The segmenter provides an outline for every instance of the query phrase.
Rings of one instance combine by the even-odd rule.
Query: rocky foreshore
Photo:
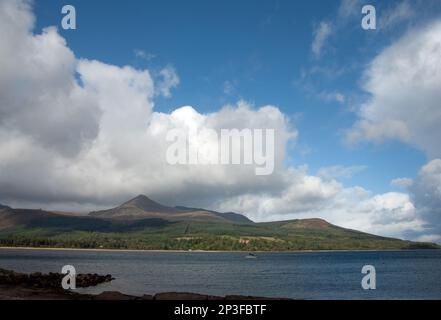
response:
[[[166,292],[153,295],[133,296],[114,291],[107,291],[97,295],[89,294],[83,294],[68,290],[64,290],[61,286],[62,279],[65,275],[57,273],[50,273],[46,274],[38,273],[25,274],[0,268],[0,300],[269,300],[268,298],[236,295],[216,296],[191,293]],[[111,275],[85,274],[79,274],[76,278],[76,286],[82,288],[93,286],[110,281],[114,279]]]
[[[38,272],[32,273],[30,274],[20,273],[13,271],[0,268],[0,285],[24,287],[25,288],[61,289],[62,278],[66,275],[58,273],[51,273],[45,274]],[[97,285],[103,283],[112,281],[114,279],[110,274],[106,275],[90,274],[78,274],[76,277],[76,286],[80,288],[84,288]]]

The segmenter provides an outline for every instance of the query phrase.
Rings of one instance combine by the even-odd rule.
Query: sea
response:
[[[116,279],[111,282],[85,289],[76,289],[82,293],[99,293],[105,291],[119,291],[126,294],[135,295],[152,294],[164,292],[188,292],[221,296],[230,295],[246,295],[264,297],[316,300],[389,299],[441,299],[441,250],[381,251],[286,252],[282,253],[256,253],[255,258],[247,258],[247,253],[237,252],[159,252],[137,251],[99,251],[0,249],[0,268],[9,269],[19,272],[61,272],[63,265],[73,265],[77,273],[87,273],[110,274]],[[375,289],[368,289],[361,284],[365,276],[370,276],[369,283],[371,288],[375,282]],[[363,266],[371,266],[367,274],[362,273]]]

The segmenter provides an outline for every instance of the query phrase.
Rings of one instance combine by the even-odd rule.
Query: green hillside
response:
[[[69,248],[143,249],[148,250],[204,250],[261,251],[316,250],[397,249],[438,248],[435,244],[413,242],[381,237],[335,226],[321,219],[311,219],[284,221],[265,223],[255,223],[244,216],[233,212],[224,213],[198,208],[164,206],[141,194],[117,207],[84,215],[79,214],[26,209],[14,209],[7,206],[0,206],[0,246],[52,247]]]
[[[68,217],[70,224],[45,226],[21,227],[14,227],[0,230],[0,246],[7,246],[52,247],[77,248],[134,249],[157,250],[222,250],[245,251],[278,251],[301,250],[343,250],[398,249],[437,248],[435,244],[425,243],[418,243],[376,236],[356,231],[349,230],[338,227],[317,219],[291,221],[271,223],[257,223],[241,224],[217,222],[191,221],[178,221],[172,222],[159,219],[145,219],[133,224],[119,223],[107,221],[102,225],[98,226],[99,231],[93,231],[82,222],[78,225],[72,222],[73,217]]]

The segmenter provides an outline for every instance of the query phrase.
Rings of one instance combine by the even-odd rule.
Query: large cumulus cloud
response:
[[[441,135],[441,110],[440,106],[441,96],[440,84],[441,80],[441,21],[436,21],[419,30],[409,32],[395,43],[388,47],[375,58],[366,71],[363,80],[365,90],[371,97],[361,108],[359,115],[360,119],[347,134],[346,138],[349,143],[365,140],[376,142],[381,142],[387,139],[398,139],[404,142],[412,144],[426,152],[430,158],[441,157],[441,145],[438,140]]]
[[[95,138],[98,132],[98,124],[100,112],[97,100],[77,84],[73,76],[77,63],[74,55],[56,29],[52,27],[44,29],[41,35],[31,35],[34,17],[29,14],[29,3],[23,2],[1,1],[0,6],[0,34],[2,41],[0,48],[0,123],[2,131],[12,132],[35,139],[42,145],[64,155],[72,156],[79,152],[83,145]]]
[[[419,29],[409,31],[400,39],[381,52],[372,62],[367,69],[364,76],[364,88],[370,96],[368,100],[361,108],[358,115],[359,119],[346,134],[346,140],[349,144],[364,141],[380,143],[388,139],[395,139],[410,144],[423,151],[427,156],[429,162],[420,169],[415,183],[410,183],[409,178],[401,181],[406,181],[420,219],[423,219],[425,228],[433,234],[420,236],[421,239],[441,240],[441,226],[440,213],[441,195],[440,191],[441,183],[439,176],[440,171],[441,145],[439,141],[441,136],[441,20],[436,20]]]
[[[405,236],[411,231],[424,231],[424,226],[407,194],[401,193],[374,194],[360,187],[346,188],[331,175],[312,176],[306,167],[285,167],[286,148],[289,141],[295,141],[298,133],[289,120],[275,105],[256,107],[244,101],[225,106],[216,112],[204,114],[189,106],[180,107],[170,113],[159,113],[154,110],[154,99],[159,95],[169,96],[179,83],[179,78],[173,68],[168,66],[159,73],[160,79],[155,79],[149,71],[106,64],[96,60],[81,59],[72,52],[54,27],[47,28],[40,34],[33,34],[34,17],[29,2],[6,0],[0,2],[0,149],[0,202],[18,206],[36,206],[69,210],[88,210],[117,204],[136,194],[144,193],[168,204],[183,204],[242,212],[256,220],[263,221],[304,217],[323,217],[336,224],[390,236]],[[217,129],[275,129],[275,171],[270,176],[255,176],[254,166],[240,165],[169,165],[165,159],[167,147],[166,136],[171,129]],[[206,147],[217,141],[206,139],[194,141]]]
[[[182,107],[169,114],[153,112],[154,98],[158,95],[169,96],[180,79],[169,65],[159,73],[160,78],[154,80],[149,71],[111,65],[96,61],[77,58],[54,27],[47,28],[40,34],[32,34],[34,16],[28,1],[2,1],[0,9],[0,31],[3,41],[0,45],[1,68],[0,129],[0,179],[1,201],[23,204],[68,203],[87,203],[99,205],[114,204],[142,192],[167,202],[176,203],[183,201],[190,203],[197,198],[207,204],[214,198],[240,192],[244,189],[251,190],[284,188],[282,168],[287,140],[296,137],[296,130],[289,127],[288,119],[274,106],[256,108],[244,102],[225,107],[215,113],[201,114],[191,107]],[[276,130],[275,175],[256,180],[252,166],[169,166],[165,160],[167,146],[166,133],[175,128],[186,130],[190,129],[269,128]],[[199,142],[209,144],[217,141]]]
[[[414,196],[415,205],[419,208],[419,213],[427,223],[427,234],[421,239],[426,239],[432,241],[441,241],[441,159],[436,159],[429,162],[419,170],[416,181],[410,188],[410,189]]]

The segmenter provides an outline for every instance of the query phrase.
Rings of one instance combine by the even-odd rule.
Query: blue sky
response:
[[[291,149],[290,161],[295,164],[307,164],[313,173],[323,167],[337,165],[347,166],[362,165],[367,169],[353,176],[348,185],[362,184],[376,193],[391,190],[390,181],[397,177],[414,177],[417,170],[426,160],[424,154],[410,146],[395,142],[378,145],[365,144],[348,148],[342,141],[342,131],[350,127],[357,117],[352,109],[363,97],[360,84],[363,68],[386,45],[409,27],[403,23],[390,30],[366,31],[360,27],[361,13],[347,22],[339,22],[338,12],[340,3],[336,1],[284,1],[280,0],[208,1],[197,0],[185,1],[145,1],[135,0],[122,3],[117,1],[69,1],[77,9],[77,30],[59,30],[75,53],[81,58],[94,59],[121,66],[128,65],[157,71],[166,65],[173,65],[182,80],[170,98],[161,98],[156,101],[155,110],[168,112],[183,105],[191,105],[201,112],[215,111],[225,104],[244,99],[258,106],[268,104],[276,105],[293,120],[300,133],[296,146]],[[318,59],[311,52],[314,28],[323,20],[344,24],[336,35],[332,35],[329,46]],[[59,9],[66,3],[62,1],[36,1],[37,30],[50,25],[60,25]],[[376,5],[378,17],[385,10],[396,5],[397,1],[368,1]],[[323,95],[339,92],[349,100],[342,104]],[[421,12],[422,17],[413,19],[411,23],[419,23],[435,12]],[[143,50],[149,57],[137,57],[134,50]]]
[[[115,204],[134,193],[146,193],[169,204],[208,206],[214,209],[242,212],[257,220],[319,216],[341,225],[375,233],[441,241],[441,222],[435,213],[441,200],[438,189],[441,184],[441,152],[437,138],[441,133],[438,90],[440,69],[438,24],[441,20],[441,2],[437,0],[409,0],[365,1],[361,0],[311,1],[274,0],[104,1],[71,0],[77,15],[77,30],[62,30],[61,25],[63,1],[6,1],[0,8],[5,30],[0,48],[5,55],[2,76],[10,83],[26,82],[30,89],[24,103],[22,87],[13,85],[2,93],[9,98],[0,101],[0,146],[3,125],[15,125],[20,134],[8,139],[12,159],[20,157],[23,168],[12,162],[0,162],[1,172],[27,172],[26,179],[10,179],[15,175],[0,176],[0,202],[28,206],[38,205],[60,209],[95,209]],[[286,167],[264,181],[241,171],[231,183],[228,169],[220,176],[213,172],[170,169],[151,155],[163,149],[137,127],[137,117],[149,117],[148,132],[172,124],[175,118],[199,118],[208,127],[208,121],[250,124],[268,119],[268,126],[277,126],[286,133],[285,116],[299,136],[287,147]],[[377,30],[363,30],[361,8],[366,4],[375,5],[377,17]],[[167,84],[171,95],[156,92],[165,69],[176,75],[180,84]],[[40,166],[28,165],[24,159],[24,141],[34,147],[33,154],[41,156]],[[43,175],[49,183],[42,186],[23,183],[31,176],[38,182]],[[127,126],[114,126],[126,106]],[[222,111],[225,105],[237,106],[244,100],[246,107],[227,112]],[[396,178],[406,178],[400,187],[390,184]],[[151,149],[141,150],[133,146],[148,142]],[[43,115],[38,126],[28,120]],[[201,179],[205,175],[215,181],[211,184]],[[357,218],[346,216],[347,212],[358,213]],[[259,109],[270,104],[278,109]],[[66,178],[60,168],[70,171]],[[168,181],[176,182],[171,191]],[[95,157],[104,150],[107,156]],[[137,155],[141,161],[131,162]]]

